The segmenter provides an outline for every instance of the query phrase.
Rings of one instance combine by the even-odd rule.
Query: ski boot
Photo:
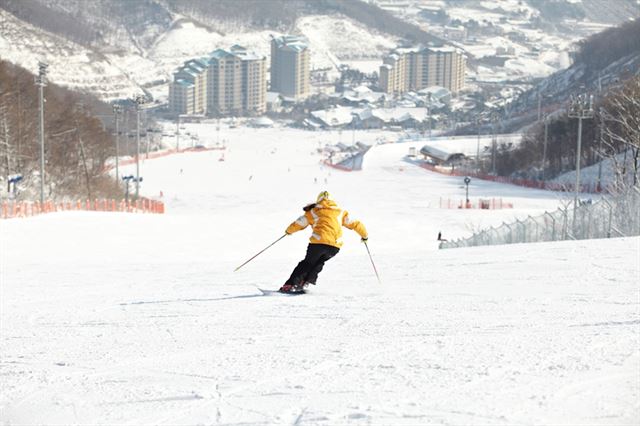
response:
[[[290,293],[294,292],[294,285],[288,284],[284,284],[279,290],[279,292],[284,293]]]
[[[301,283],[296,285],[288,284],[283,285],[279,290],[279,292],[284,293],[304,293],[307,286],[305,283]]]

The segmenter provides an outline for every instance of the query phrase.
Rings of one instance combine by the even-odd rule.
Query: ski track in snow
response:
[[[184,154],[143,163],[143,193],[153,197],[163,190],[168,212],[164,216],[70,212],[0,222],[1,311],[0,322],[0,424],[265,424],[309,425],[362,424],[609,424],[636,424],[640,418],[640,238],[546,243],[438,251],[434,237],[440,229],[448,236],[467,235],[471,228],[493,225],[558,207],[563,195],[473,180],[472,193],[482,197],[502,196],[517,208],[499,211],[439,210],[439,197],[462,197],[465,192],[458,179],[434,174],[402,161],[411,144],[375,146],[367,155],[363,172],[345,173],[319,166],[318,144],[348,136],[337,133],[223,128],[221,137],[229,140],[224,163],[215,152]],[[301,212],[300,207],[325,188],[369,228],[371,250],[383,282],[378,286],[365,250],[354,233],[346,230],[344,248],[325,267],[316,286],[305,295],[270,297],[260,290],[278,289],[305,252],[308,230],[288,237],[234,274],[232,269],[278,237]],[[214,125],[186,125],[204,141],[216,140]],[[378,132],[359,132],[353,137],[369,143],[382,135]]]

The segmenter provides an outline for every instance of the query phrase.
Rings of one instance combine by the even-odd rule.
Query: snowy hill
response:
[[[175,155],[142,163],[143,194],[157,198],[162,190],[167,215],[68,212],[0,222],[0,265],[1,269],[0,342],[0,424],[314,424],[636,424],[640,418],[639,238],[617,239],[437,251],[435,236],[440,229],[447,238],[470,234],[470,230],[557,207],[561,195],[473,180],[472,197],[503,197],[514,204],[514,210],[440,210],[439,197],[463,197],[461,179],[432,173],[403,161],[413,143],[376,145],[367,153],[363,172],[348,173],[322,167],[316,148],[342,139],[343,134],[282,129],[221,128],[219,136],[213,124],[185,124],[186,130],[208,146],[221,137],[228,150]],[[330,190],[341,205],[368,227],[371,252],[384,282],[377,284],[366,251],[355,234],[346,230],[344,248],[324,268],[317,286],[304,296],[271,295],[263,290],[278,289],[305,251],[309,231],[287,237],[236,273],[232,269],[283,234],[285,228],[322,189]],[[386,136],[378,132],[355,132],[355,139],[369,144]]]
[[[34,71],[39,60],[50,63],[51,79],[58,84],[93,93],[106,100],[133,96],[145,89],[161,102],[167,96],[166,84],[175,68],[185,60],[204,55],[218,48],[240,44],[268,57],[270,35],[278,36],[285,32],[302,34],[310,38],[311,68],[328,70],[328,78],[337,78],[339,65],[347,64],[367,72],[377,70],[383,56],[407,35],[396,27],[392,30],[384,15],[387,9],[408,23],[419,25],[425,36],[440,37],[463,48],[473,58],[470,79],[479,82],[514,80],[529,81],[533,78],[546,76],[569,65],[568,52],[573,42],[620,22],[623,16],[639,16],[640,12],[627,0],[609,4],[607,15],[587,14],[588,19],[577,21],[570,15],[564,16],[551,27],[544,19],[545,2],[528,4],[515,0],[503,0],[498,8],[490,2],[455,2],[448,6],[443,1],[419,0],[396,2],[371,2],[385,9],[366,22],[358,14],[358,0],[351,0],[350,18],[338,12],[347,2],[318,1],[286,2],[279,0],[249,2],[250,10],[244,10],[235,2],[218,0],[219,9],[208,8],[199,2],[164,0],[89,2],[78,0],[36,0],[28,2],[5,0],[0,6],[2,29],[0,33],[0,58]],[[462,41],[451,38],[447,32],[453,23],[474,28]],[[447,11],[447,22],[425,20],[424,10],[434,7]],[[490,63],[496,55],[505,60],[503,67]],[[592,11],[595,0],[589,0],[584,7]]]
[[[49,63],[49,79],[59,85],[81,91],[86,91],[106,100],[122,97],[132,96],[136,93],[140,93],[137,83],[131,80],[125,72],[117,65],[122,56],[114,55],[109,58],[94,51],[71,41],[66,40],[21,21],[0,8],[0,20],[2,20],[2,31],[0,35],[0,58],[21,66],[37,74],[38,61],[43,61]],[[138,56],[135,60],[136,64],[141,67],[149,66],[148,62]]]
[[[516,82],[527,83],[564,69],[571,64],[570,56],[577,42],[594,34],[640,16],[640,5],[634,0],[559,0],[555,1],[535,0],[502,0],[498,2],[466,0],[371,0],[382,8],[409,22],[415,23],[431,33],[439,36],[465,50],[470,56],[470,81],[479,83]]]
[[[173,14],[173,20],[166,28],[144,44],[117,36],[122,30],[114,31],[114,44],[98,45],[83,45],[30,24],[0,8],[0,16],[3,21],[3,30],[0,34],[0,57],[30,70],[36,70],[38,60],[49,63],[50,79],[57,84],[93,93],[105,100],[131,97],[145,88],[160,102],[167,96],[168,90],[165,85],[171,78],[172,72],[185,60],[205,55],[218,48],[227,48],[234,44],[239,44],[269,58],[270,37],[282,35],[280,31],[254,29],[239,27],[227,32],[217,31],[190,18],[177,14]],[[329,77],[338,77],[338,67],[344,60],[380,58],[397,44],[398,39],[388,34],[382,34],[339,14],[329,15],[314,15],[301,17],[292,31],[307,36],[311,47],[311,69],[329,69]]]

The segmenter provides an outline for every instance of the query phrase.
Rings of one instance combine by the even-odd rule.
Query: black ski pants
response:
[[[327,260],[333,257],[339,252],[339,248],[330,245],[320,244],[309,244],[307,248],[306,256],[294,269],[290,277],[285,284],[298,285],[305,282],[312,284],[315,284],[318,276]]]

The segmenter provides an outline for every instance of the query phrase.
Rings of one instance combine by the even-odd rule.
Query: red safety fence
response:
[[[164,202],[142,198],[128,202],[124,200],[117,201],[113,199],[77,200],[78,201],[46,201],[43,205],[39,202],[19,201],[6,201],[1,204],[0,218],[5,219],[34,216],[40,214],[64,211],[91,211],[114,212],[146,213],[163,214],[165,211]]]
[[[438,166],[425,163],[421,163],[420,166],[428,170],[442,174],[452,176],[467,176],[489,181],[520,186],[530,188],[563,192],[573,192],[575,187],[573,184],[565,184],[526,179],[511,178],[480,173],[476,173],[462,170],[453,170],[449,167]],[[596,184],[584,184],[580,186],[580,192],[585,193],[598,193],[602,192],[603,188]]]
[[[504,209],[512,209],[514,204],[503,202],[502,198],[483,199],[479,199],[476,201],[469,200],[467,203],[463,200],[456,200],[440,198],[440,208],[449,209],[485,209],[489,210]]]

